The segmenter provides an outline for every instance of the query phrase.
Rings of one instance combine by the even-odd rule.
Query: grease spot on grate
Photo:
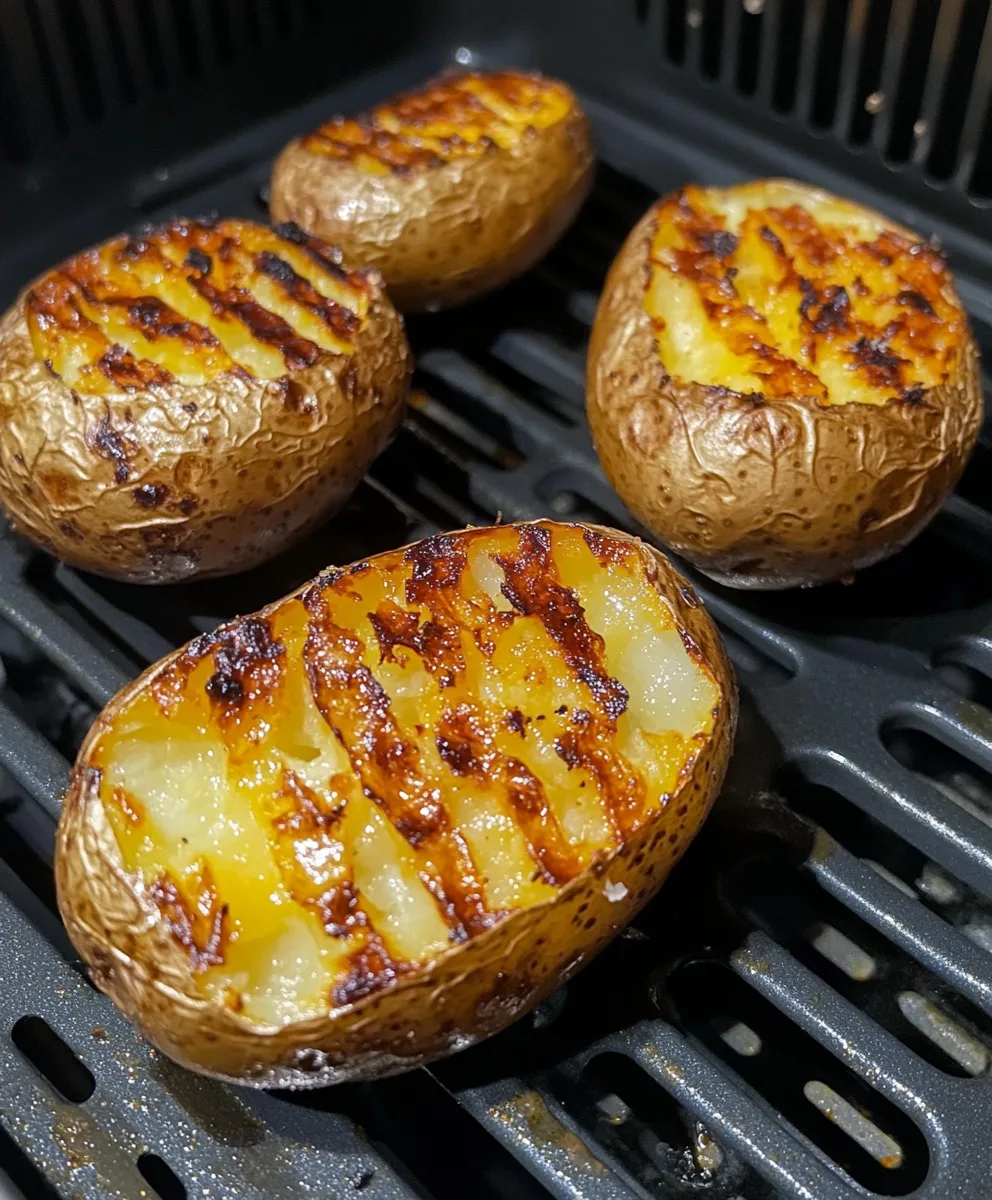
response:
[[[895,1170],[903,1164],[903,1153],[899,1144],[829,1086],[819,1081],[812,1080],[805,1084],[803,1090],[806,1099],[829,1120],[836,1125],[885,1168]]]

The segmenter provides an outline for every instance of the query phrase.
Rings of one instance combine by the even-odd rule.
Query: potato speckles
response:
[[[455,159],[482,156],[498,149],[509,149],[519,142],[528,129],[544,129],[564,119],[573,109],[571,94],[558,82],[519,72],[455,72],[425,86],[422,90],[397,97],[356,118],[335,117],[304,138],[304,147],[312,153],[350,160],[368,173],[406,173]]]
[[[918,402],[926,390],[942,383],[967,334],[965,317],[951,289],[947,267],[937,249],[892,226],[877,214],[813,190],[773,181],[725,189],[688,187],[658,203],[651,252],[651,276],[645,303],[655,326],[659,355],[673,378],[769,399],[810,396],[821,404]]]
[[[276,379],[315,363],[322,355],[348,353],[369,305],[369,288],[361,273],[342,270],[332,248],[291,228],[274,231],[243,220],[210,222],[177,220],[133,236],[123,235],[65,261],[38,281],[24,297],[30,336],[37,358],[79,393],[140,392],[180,383],[205,384],[223,372],[242,378]]]
[[[441,535],[345,570],[328,571],[295,596],[197,639],[165,663],[104,725],[91,752],[96,786],[128,872],[141,881],[172,940],[187,957],[198,991],[262,1023],[281,1025],[359,1002],[419,974],[450,947],[463,946],[604,870],[607,856],[623,850],[667,808],[713,738],[724,686],[675,614],[688,612],[658,593],[659,564],[642,545],[604,530],[540,523]],[[511,976],[499,986],[515,1007],[536,985]],[[577,907],[580,926],[591,931],[601,920],[588,899]],[[616,910],[631,892],[613,871],[609,904]]]

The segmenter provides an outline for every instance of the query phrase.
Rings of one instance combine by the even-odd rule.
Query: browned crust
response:
[[[596,313],[587,359],[587,411],[596,449],[609,480],[635,516],[675,551],[716,580],[738,587],[779,588],[829,582],[887,557],[909,542],[930,520],[958,480],[976,440],[983,415],[978,352],[970,334],[949,366],[947,382],[906,403],[821,405],[811,398],[782,396],[770,402],[721,389],[671,380],[661,360],[644,300],[656,211],[654,205],[634,228],[611,267]]]
[[[348,260],[381,269],[397,307],[405,311],[434,310],[465,302],[522,274],[547,252],[573,220],[591,188],[595,152],[587,118],[573,95],[573,104],[564,119],[544,129],[528,129],[511,149],[492,145],[481,155],[440,161],[411,170],[378,175],[364,171],[349,160],[310,152],[301,137],[289,143],[275,163],[270,188],[270,211],[273,221],[291,220],[317,236],[340,246]]]
[[[74,391],[35,357],[25,315],[26,290],[0,321],[0,498],[16,529],[71,565],[131,582],[159,583],[235,572],[267,560],[342,505],[400,422],[412,366],[401,319],[378,285],[373,290],[366,322],[354,334],[351,354],[323,354],[312,364],[271,382],[227,371],[201,387],[172,382],[138,391],[88,395]]]
[[[183,651],[179,649],[127,687],[94,724],[79,753],[65,801],[57,838],[56,873],[60,910],[71,937],[98,984],[149,1039],[177,1061],[211,1075],[248,1085],[307,1087],[389,1075],[436,1059],[492,1034],[541,1001],[601,950],[654,894],[701,825],[722,783],[736,724],[737,701],[733,674],[713,622],[675,569],[654,549],[628,538],[647,557],[659,591],[672,606],[677,624],[691,639],[716,682],[720,696],[711,736],[667,804],[622,846],[567,883],[552,901],[512,914],[475,937],[444,952],[433,964],[396,978],[393,984],[318,1019],[277,1029],[256,1026],[239,1013],[191,994],[189,961],[157,913],[134,893],[101,800],[90,757],[114,712],[171,668]],[[612,903],[604,890],[606,882],[626,884],[626,896]],[[257,614],[264,621],[290,596]]]

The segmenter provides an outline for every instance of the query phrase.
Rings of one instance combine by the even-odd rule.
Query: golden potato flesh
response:
[[[392,98],[358,117],[336,117],[286,147],[276,164],[269,193],[273,219],[290,219],[340,245],[353,261],[379,266],[399,307],[410,310],[433,309],[464,301],[523,272],[546,252],[574,217],[591,184],[593,150],[588,124],[572,90],[558,81],[519,71],[451,72],[413,92]]]
[[[489,1034],[548,993],[644,903],[700,824],[722,778],[736,711],[733,684],[711,622],[666,562],[640,543],[605,531],[540,523],[443,535],[323,576],[294,596],[201,638],[155,668],[108,707],[81,752],[60,828],[57,871],[60,905],[70,933],[100,984],[161,1048],[193,1067],[245,1081],[307,1084],[398,1071]]]
[[[30,285],[0,324],[0,496],[18,528],[73,564],[125,578],[154,582],[244,568],[282,548],[289,538],[342,502],[398,420],[408,381],[409,359],[400,321],[373,273],[343,269],[338,251],[290,225],[274,230],[246,221],[176,221],[133,236],[122,235],[66,261]]]
[[[659,201],[634,230],[611,271],[594,329],[589,362],[589,416],[604,466],[626,503],[658,535],[710,575],[737,586],[778,587],[837,578],[891,553],[916,533],[954,485],[977,435],[981,408],[976,352],[966,318],[940,251],[877,213],[800,184],[773,179],[723,189],[688,187]]]

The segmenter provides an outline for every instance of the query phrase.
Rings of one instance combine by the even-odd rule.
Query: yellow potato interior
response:
[[[521,72],[464,72],[429,83],[423,89],[393,98],[357,118],[335,118],[319,127],[303,141],[310,152],[349,161],[369,174],[387,174],[392,170],[428,167],[444,161],[484,155],[495,147],[508,151],[531,131],[545,129],[570,116],[575,107],[571,92],[557,81]]]
[[[688,187],[660,202],[651,249],[651,274],[644,304],[654,324],[659,354],[669,374],[679,382],[700,384],[769,399],[810,396],[822,404],[916,402],[947,378],[953,358],[967,336],[966,318],[953,292],[946,264],[936,249],[897,230],[877,213],[787,181],[761,181],[725,189]]]
[[[550,900],[602,850],[619,846],[666,804],[710,737],[721,695],[712,675],[655,585],[656,563],[639,544],[576,526],[541,524],[448,534],[320,578],[301,594],[192,643],[121,707],[94,746],[90,762],[101,772],[100,797],[135,885],[168,929],[202,993],[261,1024],[281,1026],[355,1001],[426,965],[445,949],[478,935],[513,912]]]
[[[224,371],[271,380],[315,362],[321,354],[347,354],[368,310],[369,294],[364,278],[339,268],[333,249],[293,228],[270,229],[242,220],[211,222],[178,220],[135,237],[122,236],[76,256],[41,278],[27,293],[25,304],[30,335],[36,355],[71,387],[82,392],[132,391],[174,382],[202,386]]]

